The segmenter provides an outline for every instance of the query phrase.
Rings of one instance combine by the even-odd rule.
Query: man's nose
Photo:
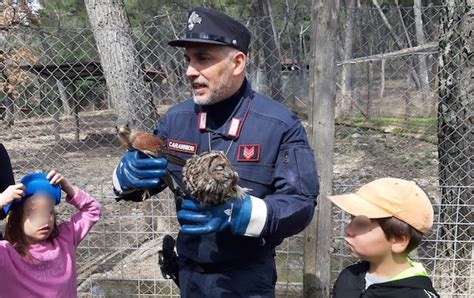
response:
[[[191,79],[196,77],[200,75],[199,74],[198,70],[194,67],[192,63],[189,63],[186,70],[186,76]]]

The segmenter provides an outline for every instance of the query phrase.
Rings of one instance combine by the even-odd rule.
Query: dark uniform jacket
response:
[[[190,99],[171,108],[160,120],[155,133],[167,142],[167,146],[185,159],[210,149],[224,151],[240,175],[239,185],[251,189],[250,195],[264,199],[268,210],[267,220],[260,237],[235,236],[229,231],[208,234],[200,236],[179,234],[177,243],[178,255],[199,264],[213,264],[224,270],[225,266],[245,265],[264,258],[273,256],[275,248],[285,238],[301,231],[308,225],[312,218],[319,189],[318,178],[313,150],[309,146],[306,132],[299,119],[279,103],[252,90],[249,82],[245,81],[239,91],[230,98],[211,106],[198,106]],[[183,186],[180,167],[169,163],[168,168],[179,184]]]
[[[437,293],[433,288],[431,280],[426,276],[415,276],[382,283],[372,284],[366,289],[365,275],[369,268],[369,262],[362,262],[348,267],[341,272],[334,286],[332,294],[333,298],[379,297],[392,298],[436,298],[440,296]]]
[[[0,144],[0,170],[1,168],[0,177],[0,193],[4,191],[8,186],[15,184],[15,182],[11,164],[9,156],[3,144]],[[2,208],[0,208],[0,219],[4,219],[5,215]]]

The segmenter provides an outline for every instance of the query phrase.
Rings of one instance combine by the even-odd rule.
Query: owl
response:
[[[239,176],[229,160],[222,151],[212,151],[193,156],[187,160],[185,165],[182,170],[183,180],[186,190],[197,200],[204,206],[214,206],[219,205],[233,198],[238,198],[243,199],[249,190],[238,185]]]

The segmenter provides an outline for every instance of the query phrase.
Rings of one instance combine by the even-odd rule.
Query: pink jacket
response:
[[[66,201],[79,209],[68,221],[59,225],[59,235],[51,241],[45,241],[41,243],[29,246],[29,252],[33,258],[29,259],[22,257],[8,241],[0,241],[0,298],[7,297],[77,297],[76,260],[76,248],[92,227],[99,220],[101,206],[98,201],[80,189],[73,198],[66,197]]]

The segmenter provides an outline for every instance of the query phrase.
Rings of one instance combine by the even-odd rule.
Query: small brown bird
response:
[[[122,123],[118,122],[115,127],[116,129],[117,135],[120,141],[125,148],[131,150],[137,150],[150,157],[161,157],[167,159],[169,163],[172,163],[179,166],[185,166],[186,160],[176,155],[173,151],[166,148],[164,142],[157,136],[139,129],[131,129],[129,123]],[[166,176],[162,177],[163,182],[167,185],[174,194],[178,196],[183,196],[182,192],[176,185],[169,171]],[[145,190],[142,198],[146,199],[150,197],[148,190]]]
[[[186,164],[182,170],[184,185],[191,195],[199,201],[203,206],[214,206],[219,205],[233,198],[244,198],[248,189],[240,187],[237,183],[239,179],[239,175],[223,151],[211,151],[196,155],[187,160]]]
[[[176,155],[173,151],[168,149],[165,145],[163,141],[157,136],[139,129],[131,129],[128,123],[126,124],[116,124],[116,130],[117,134],[123,146],[128,149],[135,149],[140,151],[146,155],[152,157],[161,157],[166,158],[169,162],[179,166],[185,166],[186,160]]]

